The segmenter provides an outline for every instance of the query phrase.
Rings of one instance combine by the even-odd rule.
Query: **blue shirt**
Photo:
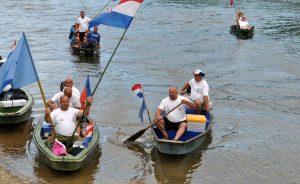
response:
[[[100,34],[97,32],[92,31],[90,32],[89,32],[87,36],[87,40],[90,42],[97,42],[99,45],[100,41]]]

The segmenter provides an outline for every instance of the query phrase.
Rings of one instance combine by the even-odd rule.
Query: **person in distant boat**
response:
[[[87,48],[93,48],[91,49],[99,48],[100,46],[100,34],[98,32],[98,27],[96,26],[94,26],[93,31],[88,32],[87,35],[87,44],[84,46]]]
[[[74,26],[73,24],[70,30],[69,39],[71,44],[75,44],[79,43],[79,40],[76,39],[79,38],[79,23],[75,23]]]
[[[195,109],[195,104],[187,98],[183,96],[178,96],[178,91],[176,87],[170,87],[169,90],[169,96],[162,100],[156,112],[156,119],[157,121],[156,126],[158,127],[162,134],[164,139],[169,139],[168,135],[166,131],[172,129],[177,131],[175,136],[173,140],[178,141],[185,132],[187,128],[186,116],[185,109],[187,105],[190,109]],[[181,103],[184,103],[178,107],[173,111],[165,117],[162,117],[163,113],[167,113],[172,109]]]
[[[239,21],[242,17],[243,15],[244,17],[244,13],[239,10],[238,9],[236,16],[236,25],[238,29],[239,27]]]
[[[253,26],[250,25],[247,20],[245,16],[242,16],[238,22],[240,30],[241,29],[252,29]]]
[[[45,115],[45,120],[47,123],[51,123],[51,119],[55,128],[56,138],[61,142],[67,146],[68,142],[69,142],[72,135],[75,130],[76,126],[76,119],[77,117],[81,117],[83,114],[83,110],[81,110],[74,108],[70,107],[70,100],[68,96],[64,95],[63,94],[60,98],[60,107],[55,109],[52,112],[49,107],[48,109],[47,107]],[[73,140],[70,145],[72,145],[74,141],[81,140],[80,136],[80,129],[77,129],[74,137]],[[88,103],[92,103],[93,99],[92,98],[88,98]],[[49,139],[50,143],[54,140]],[[87,112],[89,111],[89,107],[88,106]]]
[[[193,72],[194,76],[194,78],[189,81],[185,83],[180,92],[182,95],[185,94],[186,89],[191,88],[190,99],[195,102],[196,108],[196,112],[197,114],[201,113],[201,111],[206,110],[208,113],[212,106],[212,104],[209,100],[209,88],[208,84],[204,79],[205,74],[199,69],[198,69]]]
[[[76,97],[80,98],[80,92],[73,84],[73,79],[70,77],[69,77],[65,79],[64,83],[64,87],[68,87],[72,88],[72,94],[78,96]]]
[[[237,11],[236,20],[236,25],[238,29],[252,29],[253,26],[250,26],[250,25],[247,20],[243,12],[239,10]]]
[[[83,10],[82,12],[81,10],[80,15],[78,18],[77,23],[79,23],[79,36],[80,42],[83,42],[84,41],[84,37],[86,33],[86,32],[88,29],[89,23],[91,20],[90,18],[85,16],[85,12]]]
[[[60,98],[63,96],[67,96],[69,99],[70,107],[79,109],[81,108],[81,104],[78,96],[73,94],[72,89],[71,87],[65,87],[63,91],[63,92],[56,93],[47,103],[48,107],[50,107],[52,103],[56,103],[60,105],[58,106],[61,106],[60,102]]]

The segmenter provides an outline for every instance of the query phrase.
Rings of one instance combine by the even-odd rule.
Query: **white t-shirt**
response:
[[[77,23],[81,24],[80,25],[79,28],[79,32],[84,32],[88,29],[89,23],[91,20],[89,17],[83,17],[85,18],[78,17]]]
[[[71,99],[70,97],[70,102],[69,106],[75,108],[80,108],[81,106],[81,104],[78,96],[72,94]],[[57,93],[50,99],[54,102],[58,104],[60,104],[60,98],[65,94],[62,92],[58,92],[60,93]]]
[[[73,108],[69,107],[67,111],[63,111],[59,108],[55,109],[50,115],[54,125],[55,125],[55,129],[56,133],[65,136],[72,136],[73,133],[76,127],[76,117],[78,117],[82,114],[80,114],[80,110]]]
[[[202,99],[203,99],[204,96],[208,96],[209,88],[209,87],[206,81],[203,78],[200,82],[196,82],[196,80],[194,78],[189,81],[189,85],[191,86],[191,94],[190,96],[191,100]]]
[[[158,108],[162,110],[166,113],[167,113],[179,104],[181,103],[181,100],[186,99],[184,100],[190,101],[189,99],[183,96],[177,96],[179,97],[175,100],[174,101],[169,98],[171,97],[166,97],[166,98],[162,100]],[[187,105],[183,104],[181,105],[169,114],[165,117],[167,117],[169,121],[176,123],[186,120],[186,116],[185,109],[186,111],[186,106]]]
[[[239,20],[239,23],[240,29],[246,29],[250,26],[249,25],[248,21],[245,21]]]

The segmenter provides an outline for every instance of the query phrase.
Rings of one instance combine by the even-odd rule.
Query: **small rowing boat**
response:
[[[42,123],[38,123],[38,124],[35,128],[33,135],[33,138],[39,152],[40,157],[47,165],[56,170],[63,171],[74,171],[78,170],[87,164],[93,158],[96,153],[100,153],[96,149],[99,148],[99,132],[97,126],[94,126],[92,136],[88,141],[85,141],[85,139],[83,139],[84,147],[79,147],[76,152],[71,153],[73,154],[68,154],[65,156],[57,156],[47,147],[45,143],[47,139],[44,136],[46,131],[47,132],[51,132],[51,130],[50,126],[48,126]]]
[[[192,119],[194,118],[187,118],[188,125],[188,129],[187,130],[184,134],[179,140],[180,141],[169,140],[163,139],[163,137],[160,131],[157,127],[153,127],[152,130],[152,134],[154,135],[155,143],[157,148],[161,153],[173,155],[182,155],[187,154],[192,152],[198,148],[205,142],[205,138],[208,133],[211,129],[212,124],[211,119],[212,121],[212,117],[209,113],[205,113],[202,115],[197,115],[187,114],[187,116],[194,116],[198,117],[202,119],[202,127],[200,122],[196,122]],[[174,130],[168,130],[167,132],[170,139],[172,139],[175,137],[176,131]]]
[[[244,39],[252,38],[254,34],[254,27],[253,25],[251,29],[238,29],[236,25],[232,25],[230,28],[230,33],[236,35],[238,39],[239,38]]]
[[[21,89],[11,89],[10,91],[6,92],[2,92],[0,95],[0,124],[15,124],[23,122],[27,120],[31,117],[32,105],[33,107],[34,101],[32,95],[28,92]]]
[[[70,44],[70,46],[74,54],[83,55],[90,56],[99,55],[100,51],[100,48],[85,48],[81,46],[80,46],[77,44]]]

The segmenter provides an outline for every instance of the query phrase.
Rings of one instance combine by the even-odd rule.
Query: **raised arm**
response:
[[[189,81],[188,83],[187,81],[181,89],[180,92],[182,95],[184,94],[186,89],[189,87],[190,87]]]

